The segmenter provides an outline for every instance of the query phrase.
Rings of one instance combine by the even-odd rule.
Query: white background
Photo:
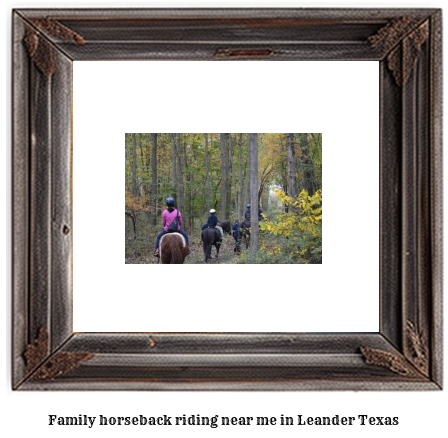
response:
[[[110,62],[74,62],[74,184],[73,232],[74,240],[74,331],[275,332],[377,332],[379,328],[379,125],[379,62],[194,62]],[[124,265],[124,136],[126,132],[323,132],[323,265]],[[189,237],[198,240],[198,232]]]
[[[74,416],[85,414],[92,416],[163,415],[177,415],[188,414],[241,416],[246,415],[258,416],[303,415],[319,416],[368,414],[374,416],[399,416],[400,424],[395,427],[376,426],[281,428],[232,428],[231,433],[236,436],[253,437],[289,436],[320,437],[376,437],[380,435],[386,437],[406,436],[410,437],[433,436],[441,437],[447,435],[446,414],[448,399],[446,391],[433,392],[389,393],[342,392],[326,393],[284,393],[280,392],[258,393],[221,393],[209,392],[187,393],[107,392],[80,393],[74,392],[31,393],[10,391],[10,341],[11,337],[10,260],[11,249],[10,193],[10,102],[10,8],[15,7],[27,7],[76,6],[80,7],[107,6],[131,7],[139,4],[77,3],[5,2],[5,22],[6,60],[5,64],[6,116],[1,123],[8,147],[4,148],[6,216],[1,217],[5,222],[5,262],[2,266],[2,278],[6,278],[5,305],[2,314],[5,334],[2,352],[2,422],[0,427],[3,437],[28,435],[51,437],[61,436],[70,437],[88,436],[97,437],[122,437],[125,433],[130,436],[141,437],[153,436],[164,437],[179,436],[178,429],[162,428],[148,430],[135,428],[123,430],[119,428],[89,429],[82,427],[55,428],[47,426],[48,415]],[[392,7],[429,6],[442,7],[442,2],[427,3],[392,2],[382,3],[341,3],[332,2],[307,4],[301,3],[273,4],[244,2],[243,6],[345,6]],[[182,430],[183,436],[193,437],[218,435],[228,436],[229,430],[222,428],[187,428]],[[230,4],[219,3],[224,7]]]

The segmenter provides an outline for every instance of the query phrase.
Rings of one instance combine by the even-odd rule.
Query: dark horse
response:
[[[224,221],[219,223],[218,222],[218,226],[220,226],[224,232],[230,235],[231,233],[231,226],[230,221]]]
[[[159,259],[162,264],[183,264],[186,256],[188,253],[188,246],[186,245],[185,238],[179,233],[176,232],[164,234],[161,238],[159,244]]]
[[[216,258],[218,258],[220,246],[222,242],[222,238],[219,233],[213,228],[206,228],[202,230],[201,237],[203,243],[203,247],[205,259],[206,264],[210,258],[211,260],[211,255],[212,245],[216,246]]]
[[[250,220],[246,219],[242,222],[240,229],[241,235],[241,239],[244,240],[245,246],[247,250],[250,245],[250,232],[251,224]]]

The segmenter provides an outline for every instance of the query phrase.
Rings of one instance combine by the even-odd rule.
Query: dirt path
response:
[[[230,262],[235,256],[233,249],[233,239],[226,238],[223,244],[220,249],[219,257],[217,258],[215,257],[216,253],[215,247],[212,247],[212,259],[206,264],[225,264]],[[203,251],[202,244],[191,247],[191,255],[187,257],[184,263],[189,264],[205,264]]]
[[[232,253],[231,255],[226,254],[225,255],[221,255],[217,258],[213,258],[208,261],[207,264],[225,264],[235,257]],[[203,260],[199,261],[194,262],[194,264],[205,264],[205,261]]]
[[[215,256],[216,250],[213,246],[212,251],[212,259],[206,264],[223,264],[230,263],[236,256],[233,250],[233,239],[226,237],[220,251],[218,259]],[[191,242],[190,249],[190,255],[185,259],[184,264],[205,264],[202,244],[199,242]],[[143,255],[139,257],[125,259],[125,264],[157,264],[158,259],[152,256],[152,255]]]

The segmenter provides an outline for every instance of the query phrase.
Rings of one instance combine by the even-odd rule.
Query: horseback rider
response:
[[[188,245],[188,237],[185,231],[181,229],[182,219],[181,212],[174,208],[175,199],[169,196],[166,200],[167,209],[163,211],[162,218],[163,225],[164,229],[159,233],[156,240],[154,256],[159,258],[159,246],[160,238],[165,234],[169,232],[178,232],[184,236],[187,247]],[[176,231],[175,223],[176,219],[178,222],[177,229]],[[189,254],[189,250],[187,254]]]
[[[250,211],[251,205],[249,204],[247,204],[247,208],[245,212],[245,219],[249,220],[250,222],[251,214],[251,209]]]
[[[208,217],[207,224],[209,228],[215,228],[217,225],[219,221],[216,215],[216,211],[215,209],[211,209],[210,212],[210,216]]]
[[[216,227],[219,222],[219,221],[216,215],[216,210],[211,208],[210,212],[210,216],[208,217],[207,224],[205,224],[202,228],[203,231],[206,228],[211,228],[215,229],[218,238],[223,240],[224,238],[223,234],[219,231]]]
[[[250,221],[251,217],[251,205],[249,204],[247,204],[247,208],[245,214],[245,219],[249,221]],[[258,220],[260,221],[264,220],[262,213],[263,213],[260,207],[258,209]]]
[[[212,209],[210,211],[210,215],[208,218],[206,223],[202,226],[201,231],[207,228],[215,228],[217,224],[219,221],[216,215],[216,210]],[[212,220],[212,216],[214,217]]]

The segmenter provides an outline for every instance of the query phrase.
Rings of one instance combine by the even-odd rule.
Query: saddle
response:
[[[169,232],[162,235],[162,236],[159,243],[159,246],[161,246],[162,241],[164,238],[165,237],[169,235],[179,235],[182,240],[183,245],[184,249],[186,246],[186,242],[185,238],[181,233],[177,232]]]
[[[224,236],[224,234],[222,228],[220,226],[216,226],[215,228],[216,236],[217,240],[223,240]]]

